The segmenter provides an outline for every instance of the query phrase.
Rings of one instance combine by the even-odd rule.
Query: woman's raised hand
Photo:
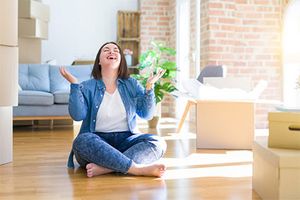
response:
[[[60,72],[61,74],[65,79],[71,83],[75,84],[78,83],[78,79],[69,72],[63,67],[60,67]]]
[[[152,88],[154,83],[158,81],[163,75],[166,71],[165,69],[159,69],[155,75],[153,75],[153,72],[152,72],[147,81],[146,85],[146,89],[148,90]]]
[[[166,71],[165,69],[158,69],[157,73],[154,75],[153,76],[153,72],[152,72],[147,81],[147,83],[152,84],[153,84],[161,78]]]

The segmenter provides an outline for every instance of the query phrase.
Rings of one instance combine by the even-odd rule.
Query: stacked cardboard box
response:
[[[300,124],[300,112],[273,112],[269,114],[269,137],[259,138],[254,142],[253,155],[254,158],[253,163],[253,189],[264,199],[283,199],[281,200],[290,199],[300,199]]]
[[[19,0],[19,8],[18,13],[19,17],[18,24],[19,39],[20,53],[20,63],[41,63],[41,40],[48,39],[48,24],[50,16],[50,10],[48,5],[46,5],[39,1],[35,0]],[[30,49],[30,51],[27,50]]]
[[[12,161],[12,106],[18,105],[18,91],[17,87],[18,73],[18,49],[17,28],[17,24],[18,0],[2,0],[0,3],[0,11],[1,15],[0,20],[0,86],[1,84],[0,91],[1,96],[0,99],[0,165],[7,163]]]
[[[274,148],[300,149],[300,112],[271,112],[273,113],[269,113],[269,135],[268,146]]]
[[[49,11],[49,6],[46,5],[40,2],[33,0],[19,0],[19,37],[26,38],[36,38],[47,39],[48,37],[48,31]]]

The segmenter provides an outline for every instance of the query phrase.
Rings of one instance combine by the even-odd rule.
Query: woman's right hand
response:
[[[71,83],[75,84],[78,83],[78,79],[69,72],[63,67],[60,67],[60,72],[61,74],[65,79]]]

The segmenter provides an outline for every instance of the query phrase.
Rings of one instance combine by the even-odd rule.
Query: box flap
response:
[[[269,113],[268,117],[269,121],[288,122],[299,122],[300,124],[300,112],[269,112]]]
[[[268,138],[269,137],[257,137],[257,138],[254,142],[254,148],[259,152],[264,155],[263,157],[270,162],[275,165],[277,165],[281,168],[300,168],[300,150],[285,149],[273,148],[269,148],[267,144]]]

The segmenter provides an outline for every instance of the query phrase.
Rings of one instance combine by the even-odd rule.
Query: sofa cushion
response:
[[[49,68],[49,65],[45,64],[20,64],[19,67],[19,83],[23,91],[24,90],[29,90],[42,91],[49,92],[50,90]]]
[[[13,108],[13,115],[14,117],[19,116],[69,116],[68,105],[69,104],[55,104],[46,106],[32,105],[25,105],[14,107]]]
[[[60,66],[50,65],[50,91],[53,93],[57,91],[70,91],[70,83],[62,77],[59,70]],[[65,68],[73,75],[77,78],[79,82],[90,79],[91,77],[92,65],[73,65],[71,66],[66,66]]]
[[[54,102],[54,98],[52,94],[50,93],[39,91],[25,90],[23,90],[19,92],[19,105],[52,105]]]
[[[70,92],[68,91],[57,91],[53,93],[54,97],[54,103],[61,104],[68,104],[69,102],[69,96]]]

